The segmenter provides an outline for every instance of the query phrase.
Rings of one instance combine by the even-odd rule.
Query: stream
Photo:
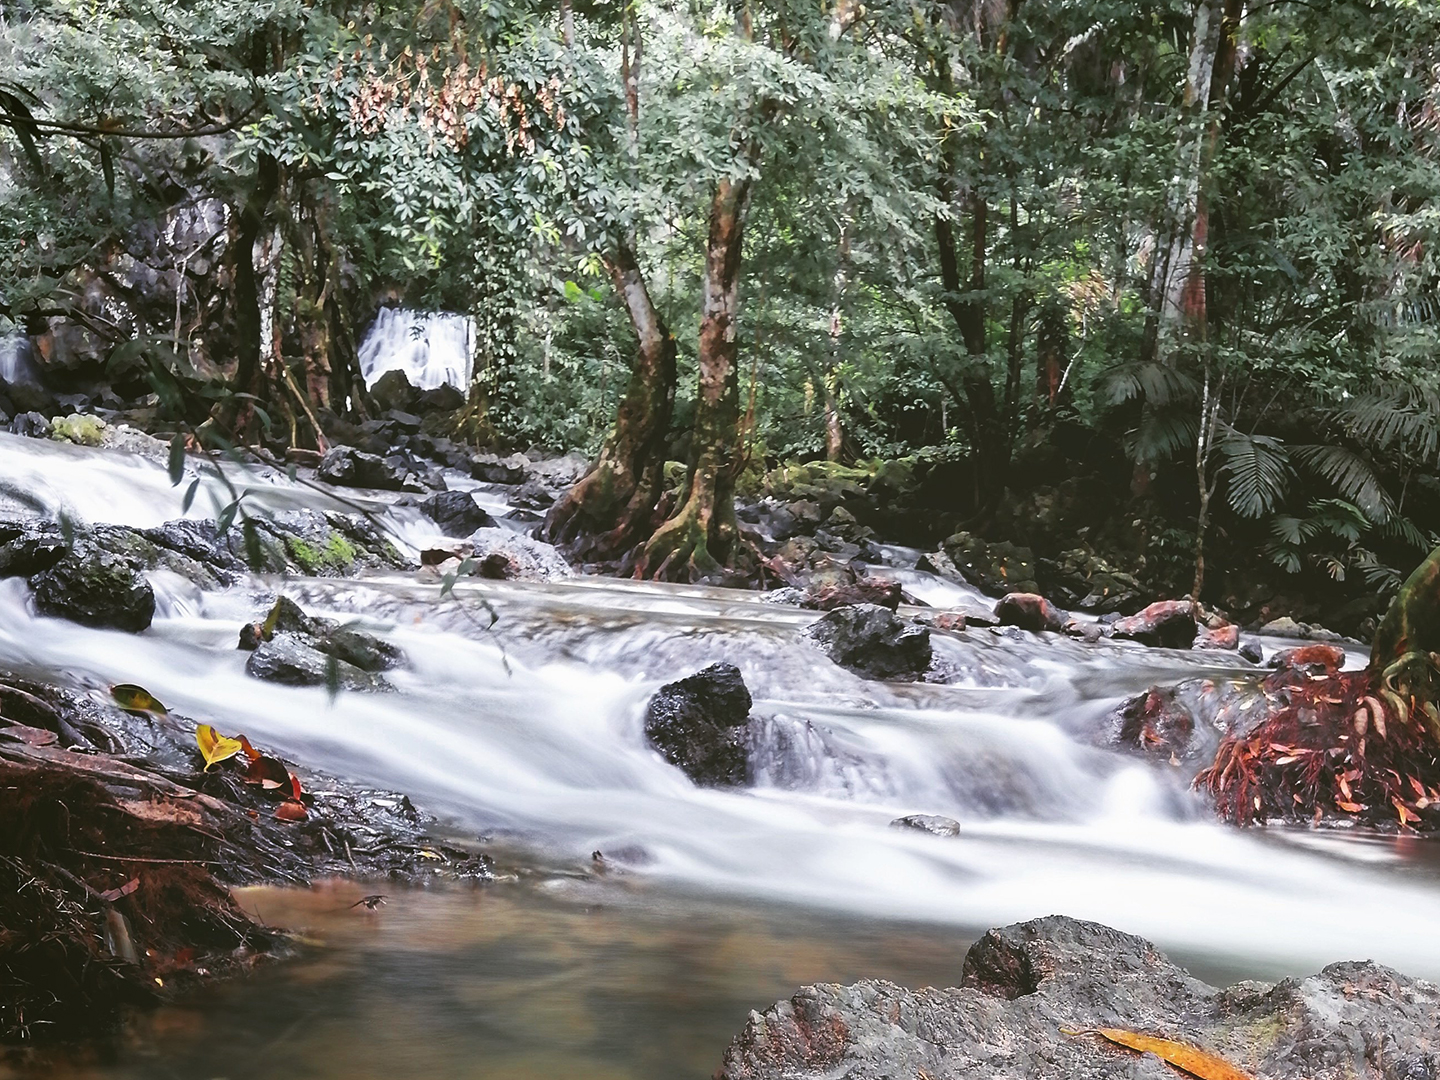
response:
[[[881,976],[916,985],[957,982],[966,946],[985,928],[1059,911],[1146,936],[1211,981],[1304,974],[1336,960],[1371,958],[1425,978],[1440,978],[1440,850],[1435,841],[1294,830],[1241,831],[1215,823],[1180,771],[1100,748],[1091,740],[1110,710],[1148,685],[1194,676],[1256,680],[1255,669],[1230,657],[980,630],[933,636],[942,683],[886,684],[865,681],[832,664],[801,632],[817,615],[737,591],[580,577],[548,584],[465,579],[444,597],[437,577],[392,572],[355,579],[259,580],[211,594],[179,580],[158,580],[154,627],[136,636],[32,616],[22,579],[0,581],[0,665],[69,673],[91,683],[140,682],[178,714],[203,718],[309,765],[403,791],[459,834],[484,839],[500,862],[547,869],[485,887],[397,891],[374,913],[346,905],[377,886],[331,882],[310,890],[247,890],[243,900],[272,923],[306,928],[321,945],[302,959],[158,1011],[107,1052],[53,1060],[46,1074],[77,1077],[430,1076],[653,1078],[709,1075],[747,1014],[805,983]],[[393,675],[398,694],[338,694],[262,683],[245,675],[236,633],[279,588],[313,612],[351,620],[401,645],[412,666]],[[745,791],[699,790],[644,742],[644,705],[658,686],[722,659],[740,667],[763,722],[750,747],[759,782]],[[0,473],[10,494],[91,521],[147,526],[180,516],[184,483],[172,487],[162,460],[0,436]],[[276,473],[234,471],[256,510],[343,504]],[[417,511],[359,493],[401,544],[417,548],[432,538]],[[967,590],[901,565],[891,571],[919,601],[954,603]],[[894,817],[938,813],[960,821],[960,836],[947,838],[889,827]],[[226,494],[205,475],[190,516],[213,517]],[[504,488],[476,492],[492,512],[504,506]],[[610,873],[591,876],[591,852],[606,852]]]

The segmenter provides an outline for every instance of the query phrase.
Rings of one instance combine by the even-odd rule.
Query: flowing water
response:
[[[397,370],[405,374],[412,386],[422,389],[433,389],[446,384],[461,388],[469,387],[473,363],[475,333],[474,320],[467,316],[441,312],[420,312],[402,308],[381,308],[364,336],[358,352],[358,363],[367,386],[372,386],[386,371]]]
[[[1292,831],[1239,831],[1214,823],[1180,771],[1099,748],[1094,736],[1118,701],[1153,684],[1196,675],[1253,680],[1255,672],[1223,657],[985,631],[934,635],[942,683],[888,685],[864,681],[831,664],[801,633],[816,616],[742,592],[587,578],[548,583],[465,581],[444,599],[437,579],[394,572],[359,580],[275,580],[211,594],[159,581],[162,617],[142,636],[95,630],[29,615],[22,581],[0,582],[0,661],[71,673],[95,683],[140,682],[178,713],[203,718],[311,765],[395,787],[509,860],[558,870],[541,883],[401,894],[374,915],[343,910],[360,885],[321,894],[261,894],[267,918],[316,926],[330,944],[316,959],[212,992],[201,1004],[164,1012],[96,1075],[275,1075],[225,1058],[214,1044],[221,1011],[261,1045],[289,1048],[310,1076],[705,1076],[746,1014],[806,980],[885,975],[913,983],[955,982],[965,944],[986,927],[1060,911],[1145,935],[1214,978],[1298,974],[1344,958],[1374,958],[1420,976],[1439,978],[1440,862],[1432,842]],[[315,611],[353,620],[404,647],[413,666],[394,675],[399,694],[360,695],[281,687],[248,679],[234,644],[240,625],[263,611],[266,590],[282,589]],[[721,659],[738,664],[755,699],[757,785],[741,792],[698,789],[644,744],[642,710],[657,686]],[[160,463],[0,437],[0,467],[11,484],[83,518],[146,525],[179,515],[179,496]],[[257,507],[311,504],[334,499],[265,475],[248,477]],[[955,839],[890,828],[891,819],[909,813],[947,814],[962,823]],[[424,544],[425,526],[376,502],[402,543]],[[941,601],[948,585],[900,568],[909,592]],[[618,869],[597,884],[577,881],[597,849]]]

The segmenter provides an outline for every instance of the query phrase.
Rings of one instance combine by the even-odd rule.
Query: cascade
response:
[[[386,371],[402,371],[412,385],[420,389],[432,389],[448,384],[463,391],[468,388],[473,369],[476,326],[472,317],[446,312],[423,312],[410,309],[385,307],[380,309],[362,340],[358,355],[360,369],[367,386],[372,386]]]

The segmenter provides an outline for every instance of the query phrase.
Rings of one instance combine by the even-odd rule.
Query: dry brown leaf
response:
[[[1106,1028],[1093,1031],[1113,1044],[1143,1053],[1147,1052],[1155,1054],[1176,1068],[1202,1080],[1253,1080],[1250,1076],[1222,1059],[1189,1044],[1121,1029]]]

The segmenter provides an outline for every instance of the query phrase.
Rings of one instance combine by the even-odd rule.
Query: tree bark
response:
[[[739,284],[744,225],[753,183],[748,177],[737,181],[726,178],[717,182],[712,197],[704,274],[699,349],[699,389],[696,404],[691,457],[685,488],[673,516],[656,531],[646,546],[638,567],[639,575],[674,580],[695,580],[717,572],[730,557],[738,532],[734,509],[734,482],[740,466],[737,346]]]
[[[268,153],[260,153],[257,160],[255,181],[240,212],[236,237],[232,250],[232,273],[237,363],[230,389],[232,393],[263,397],[263,325],[255,266],[254,251],[264,225],[268,209],[279,188],[280,174],[278,162]],[[237,438],[244,438],[253,424],[253,405],[250,399],[230,396],[218,403],[216,415],[223,430]]]
[[[549,541],[567,546],[573,554],[600,557],[618,556],[648,534],[663,484],[664,452],[673,409],[676,378],[676,349],[675,340],[653,302],[635,256],[628,246],[621,243],[609,266],[616,291],[625,305],[638,340],[635,365],[613,427],[592,470],[556,503],[547,517],[543,532]]]

